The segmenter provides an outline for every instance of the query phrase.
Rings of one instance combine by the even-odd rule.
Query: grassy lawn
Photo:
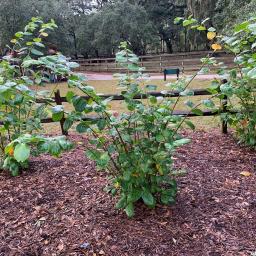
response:
[[[88,81],[88,85],[92,86],[96,89],[97,93],[105,93],[109,94],[120,93],[120,91],[117,87],[117,80],[111,81]],[[220,121],[218,116],[214,117],[196,117],[192,118],[198,130],[202,129],[205,130],[220,127]],[[48,90],[59,89],[61,93],[61,96],[66,96],[66,93],[70,90],[66,83],[60,83],[58,84],[50,84],[43,88],[39,86],[38,90]],[[209,86],[210,80],[194,80],[190,86],[190,88],[198,89],[201,88],[206,88]],[[56,133],[60,132],[60,126],[57,122],[53,124],[49,124],[45,125],[46,132],[51,133]],[[147,84],[153,84],[158,86],[157,91],[166,90],[165,84],[171,80],[165,82],[162,80],[153,80],[146,83]],[[112,101],[111,104],[112,110],[124,111],[125,109],[122,101]],[[187,110],[187,109],[183,102],[188,99],[188,97],[184,97],[177,106],[177,110]],[[195,103],[199,102],[203,99],[206,99],[208,96],[194,96],[189,98]],[[74,108],[69,104],[65,102],[65,109],[70,111]],[[80,91],[73,89],[77,94],[82,95]]]

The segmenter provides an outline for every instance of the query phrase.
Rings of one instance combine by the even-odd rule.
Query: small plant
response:
[[[88,133],[92,135],[90,142],[93,147],[86,152],[88,157],[96,162],[98,169],[107,171],[110,177],[111,186],[108,188],[111,193],[120,197],[116,207],[124,210],[129,217],[134,216],[134,204],[141,199],[149,208],[154,208],[157,202],[168,205],[175,203],[177,191],[177,184],[175,178],[176,173],[173,168],[173,155],[177,148],[190,142],[190,139],[182,137],[179,132],[183,124],[187,124],[190,128],[194,129],[194,125],[185,117],[173,115],[174,110],[181,96],[191,95],[193,92],[187,89],[194,78],[183,78],[176,82],[167,85],[169,91],[162,92],[165,97],[157,97],[148,95],[150,91],[156,90],[157,86],[147,85],[141,80],[143,76],[138,57],[129,50],[126,42],[123,42],[116,56],[116,61],[128,70],[126,74],[117,74],[119,81],[118,85],[121,89],[126,110],[123,114],[112,110],[109,104],[112,98],[103,98],[97,95],[93,87],[87,85],[83,78],[74,74],[70,77],[69,82],[70,87],[75,87],[84,93],[86,97],[77,96],[72,92],[68,92],[67,97],[70,103],[74,105],[75,110],[66,117],[65,128],[69,129],[75,121],[79,121],[75,129],[80,133]],[[167,96],[177,89],[180,93],[179,99],[172,99]],[[84,119],[84,115],[89,113],[97,113],[97,118],[88,120]],[[188,104],[193,112],[201,115],[202,111],[192,104]]]
[[[49,154],[53,156],[58,157],[62,152],[70,150],[72,147],[72,143],[68,142],[65,137],[61,136],[61,137],[48,138],[37,135],[29,135],[27,134],[20,136],[5,147],[5,160],[2,168],[9,170],[13,176],[17,176],[20,172],[20,169],[27,169],[29,166],[29,158],[31,154],[35,156],[42,154]]]
[[[217,80],[213,81],[211,90],[214,94],[219,92],[218,98],[223,99],[226,95],[229,99],[227,107],[228,113],[221,115],[223,119],[235,128],[237,137],[238,137],[240,143],[251,147],[256,148],[256,51],[256,17],[253,17],[248,20],[241,23],[236,26],[229,36],[218,35],[215,28],[212,27],[208,28],[204,24],[210,19],[207,19],[200,23],[195,19],[189,17],[188,19],[178,18],[176,19],[176,23],[182,22],[183,26],[188,26],[192,29],[196,29],[200,31],[205,31],[208,39],[211,43],[211,48],[215,51],[223,49],[234,56],[234,68],[228,68],[222,63],[218,63],[216,59],[212,57],[212,63],[215,67],[219,67],[218,72],[227,82],[224,84]]]

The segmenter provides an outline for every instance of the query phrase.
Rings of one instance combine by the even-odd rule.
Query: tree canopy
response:
[[[255,13],[256,0],[228,0],[224,1],[218,0],[152,0],[148,1],[144,0],[8,0],[10,1],[0,0],[0,20],[1,24],[0,33],[0,45],[1,53],[4,54],[6,50],[6,45],[11,39],[13,34],[21,29],[32,16],[40,16],[46,19],[54,19],[59,27],[57,34],[49,38],[49,44],[55,44],[59,50],[68,55],[74,57],[81,55],[85,57],[112,56],[116,52],[121,41],[129,41],[134,52],[139,55],[143,55],[147,53],[152,53],[198,50],[208,48],[204,38],[182,29],[178,26],[174,25],[174,19],[178,16],[188,16],[191,14],[200,19],[210,17],[213,25],[220,29],[226,29],[236,22],[243,20],[246,15]]]

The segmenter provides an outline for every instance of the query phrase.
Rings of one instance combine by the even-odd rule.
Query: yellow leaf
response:
[[[114,185],[115,188],[118,189],[120,188],[120,183],[118,182],[117,181]]]
[[[161,176],[164,175],[163,171],[160,165],[158,164],[157,163],[156,168]]]
[[[8,145],[5,149],[5,154],[9,154],[11,156],[15,155],[14,154],[14,149],[13,145]]]
[[[209,40],[213,40],[216,36],[217,35],[216,32],[209,32],[207,33],[207,37]]]
[[[79,142],[81,141],[77,142],[78,145],[83,145],[83,142]]]
[[[44,32],[43,33],[42,31],[41,36],[48,37],[48,33]]]
[[[212,44],[212,46],[211,46],[214,51],[221,50],[222,48],[223,47],[219,44]]]
[[[10,148],[9,153],[10,156],[13,156],[14,154],[14,148]]]
[[[11,42],[12,43],[14,44],[17,43],[17,39],[12,39]]]
[[[248,171],[244,171],[240,173],[242,176],[248,177],[252,175],[253,174]]]

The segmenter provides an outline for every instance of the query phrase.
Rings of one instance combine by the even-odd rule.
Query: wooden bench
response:
[[[175,75],[176,73],[177,77],[177,81],[179,79],[180,69],[179,68],[176,68],[172,69],[165,69],[164,72],[164,81],[168,80],[167,79],[167,75]]]

